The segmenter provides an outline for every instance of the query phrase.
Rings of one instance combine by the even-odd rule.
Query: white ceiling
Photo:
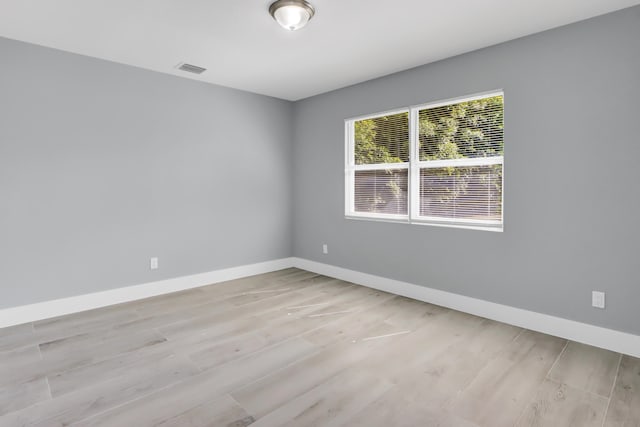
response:
[[[149,69],[290,100],[296,100],[519,37],[638,4],[640,0],[312,0],[317,13],[307,27],[295,32],[284,31],[267,12],[271,0],[0,0],[0,36]],[[204,74],[196,76],[174,69],[181,61],[208,68]]]

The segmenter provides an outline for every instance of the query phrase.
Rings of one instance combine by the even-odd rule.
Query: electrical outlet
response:
[[[157,257],[154,257],[150,258],[150,269],[153,270],[158,269],[159,267],[159,262]]]
[[[605,292],[593,291],[592,294],[592,306],[598,308],[604,309],[605,307]]]
[[[327,244],[323,244],[322,248],[323,252],[323,254],[328,254],[328,246]]]

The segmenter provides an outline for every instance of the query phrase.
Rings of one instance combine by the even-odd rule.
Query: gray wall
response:
[[[325,94],[295,103],[294,117],[294,252],[295,256],[526,309],[640,334],[640,285],[637,274],[640,249],[640,165],[640,7],[635,7]],[[501,88],[505,94],[505,227],[503,233],[344,219],[344,118]],[[590,308],[591,290],[601,290],[607,293],[607,310]],[[329,245],[329,255],[321,255],[324,241]]]
[[[20,305],[289,256],[291,252],[291,103],[283,101],[0,38],[0,270],[0,308]],[[149,271],[149,257],[159,256],[160,270]]]

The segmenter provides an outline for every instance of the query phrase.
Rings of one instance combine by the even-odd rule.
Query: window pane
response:
[[[355,164],[359,165],[364,164],[372,164],[405,162],[409,162],[409,114],[407,112],[368,119],[360,120],[354,122],[354,148]]]
[[[420,215],[425,216],[455,219],[476,220],[488,220],[501,221],[502,211],[502,165],[493,165],[489,166],[430,168],[420,170]]]
[[[364,171],[355,171],[355,178],[354,205],[356,212],[362,212],[407,215],[408,211],[407,204],[407,193],[408,171],[406,170],[386,170]]]
[[[494,96],[481,99],[419,110],[418,136],[419,140],[419,156],[421,161],[467,158],[502,156],[504,147],[503,96]]]

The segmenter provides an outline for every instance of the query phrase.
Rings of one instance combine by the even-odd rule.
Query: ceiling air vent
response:
[[[176,68],[180,70],[196,74],[202,74],[207,69],[201,67],[186,63],[179,63]]]

